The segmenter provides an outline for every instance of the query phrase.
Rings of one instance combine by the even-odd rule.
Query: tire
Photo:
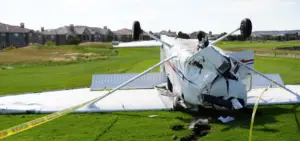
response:
[[[168,76],[167,78],[167,86],[169,91],[172,92],[173,92],[173,86]]]
[[[179,105],[179,100],[180,100],[179,96],[175,96],[177,97],[174,97],[173,102],[173,111],[180,111],[181,107],[180,103]]]

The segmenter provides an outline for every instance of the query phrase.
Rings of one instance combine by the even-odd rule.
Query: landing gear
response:
[[[183,107],[180,105],[180,97],[179,96],[175,96],[173,99],[173,110],[176,111],[181,111],[179,110]]]
[[[168,76],[167,79],[167,87],[170,92],[173,92],[173,86]]]

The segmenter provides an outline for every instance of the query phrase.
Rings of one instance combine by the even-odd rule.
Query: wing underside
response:
[[[148,41],[140,41],[126,42],[122,42],[116,45],[114,45],[112,46],[116,48],[127,47],[156,47],[161,46],[163,45],[159,42],[155,40],[152,40]]]

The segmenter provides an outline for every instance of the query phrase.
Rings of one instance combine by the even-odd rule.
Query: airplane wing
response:
[[[103,74],[99,75],[94,75],[92,83],[90,88],[85,88],[66,90],[55,91],[36,93],[31,93],[19,95],[0,96],[0,114],[25,113],[50,113],[62,110],[97,97],[104,95],[112,88],[114,88],[128,78],[136,74]],[[173,99],[172,94],[165,89],[166,76],[162,73],[149,73],[135,80],[131,83],[122,89],[117,91],[113,94],[99,101],[92,107],[88,105],[76,110],[75,113],[88,112],[102,112],[125,111],[157,110],[171,110],[173,107]],[[276,87],[270,88],[264,94],[259,102],[260,105],[296,104],[300,102],[300,98],[296,96],[283,89]],[[259,96],[264,90],[269,83],[260,82],[260,76],[254,76],[252,85],[256,87],[248,92],[248,97],[247,106],[250,107],[254,105]],[[285,85],[289,88],[294,91],[300,92],[300,85]],[[270,73],[270,77],[278,76]]]
[[[140,40],[140,41],[125,42],[121,42],[115,45],[112,46],[116,48],[129,47],[155,47],[164,45],[160,42],[155,40],[151,40],[147,41]],[[174,45],[175,44],[182,44],[188,46],[196,46],[198,43],[198,39],[184,39],[171,37],[164,35],[160,35],[160,39],[161,39],[169,43],[170,44]],[[214,40],[209,40],[212,41]]]
[[[140,41],[126,42],[122,42],[116,45],[114,45],[112,46],[116,48],[127,47],[153,47],[162,46],[162,43],[159,42],[155,40],[152,40],[148,41]]]
[[[36,93],[30,93],[22,95],[17,95],[5,96],[0,98],[0,114],[25,113],[51,113],[65,109],[74,106],[105,94],[108,91],[92,91],[88,88],[80,88],[82,89],[65,90],[48,92]],[[87,105],[81,108],[76,110],[75,113],[88,112],[102,112],[125,111],[155,110],[168,110],[172,108],[172,103],[170,103],[170,100],[164,101],[164,96],[160,95],[157,90],[153,89],[141,89],[137,90],[121,90],[117,91],[113,94],[99,101],[93,106]]]
[[[281,88],[277,87],[278,88],[270,88],[265,92],[264,93],[260,101],[259,100],[259,105],[278,105],[295,104],[299,104],[300,102],[300,94],[298,93],[298,96],[291,93]],[[255,88],[257,89],[252,89],[252,90],[248,92],[248,95],[247,106],[254,106],[258,98],[265,88]],[[293,91],[298,92],[300,92],[300,85],[287,85],[285,86]]]

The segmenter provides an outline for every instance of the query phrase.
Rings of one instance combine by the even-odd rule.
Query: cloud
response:
[[[96,0],[58,0],[58,5],[59,5],[64,9],[68,11],[77,12],[82,12],[86,13],[87,12],[91,9],[94,8],[97,2]]]

